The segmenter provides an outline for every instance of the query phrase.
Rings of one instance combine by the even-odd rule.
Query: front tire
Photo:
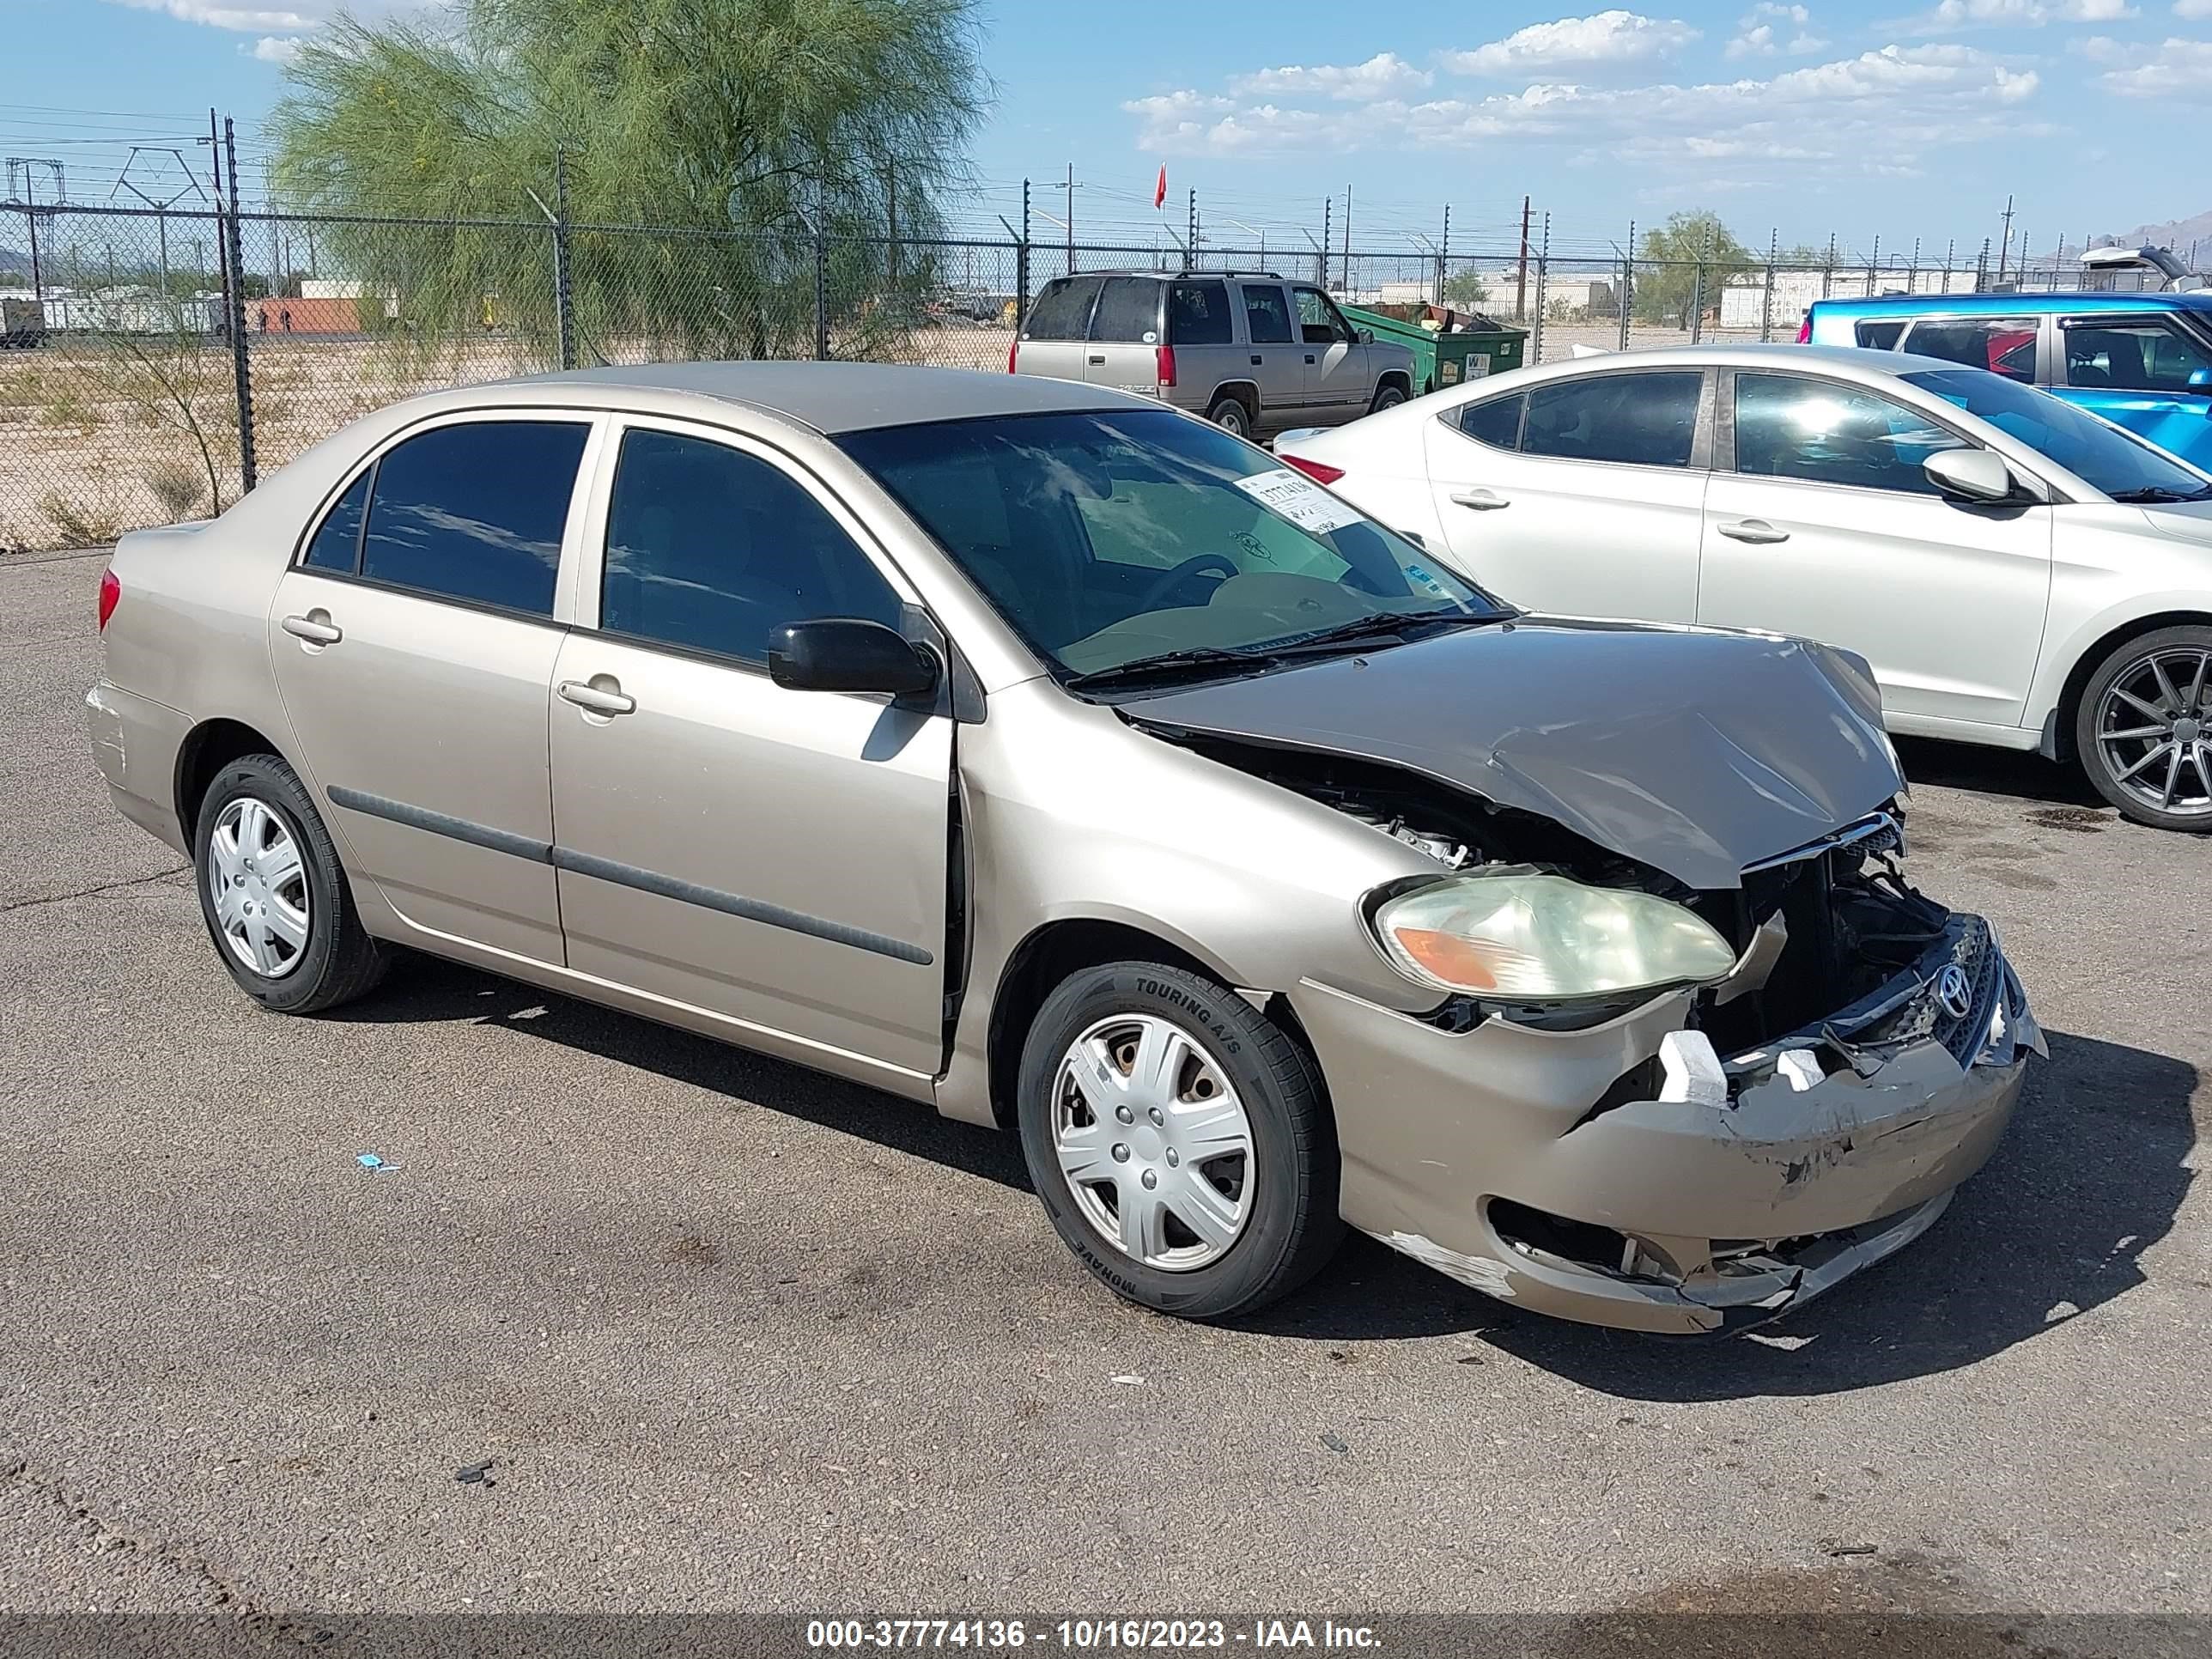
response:
[[[1245,1315],[1294,1290],[1326,1262],[1340,1241],[1337,1152],[1328,1108],[1313,1066],[1285,1034],[1233,991],[1182,969],[1122,961],[1080,971],[1061,984],[1041,1009],[1025,1042],[1018,1083],[1020,1133],[1033,1184],[1057,1232],[1091,1270],[1125,1298],[1162,1313],[1204,1321]]]
[[[2075,717],[2075,750],[2082,768],[2099,793],[2131,820],[2151,827],[2195,833],[2212,832],[2212,627],[2191,625],[2160,629],[2125,642],[2104,659],[2085,688]]]
[[[1208,419],[1236,436],[1250,441],[1252,423],[1250,413],[1243,401],[1233,396],[1223,396],[1216,400],[1208,411]]]
[[[1382,386],[1376,392],[1369,413],[1376,413],[1401,405],[1407,400],[1406,392],[1394,382]]]
[[[362,927],[330,836],[296,775],[281,757],[265,754],[244,757],[222,768],[202,799],[194,835],[196,883],[204,917],[219,957],[246,994],[271,1012],[305,1014],[328,1010],[366,994],[384,976],[389,957]]]

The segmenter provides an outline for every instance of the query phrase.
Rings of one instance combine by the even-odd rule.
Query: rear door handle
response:
[[[1788,540],[1790,532],[1778,529],[1766,521],[1754,518],[1719,524],[1716,526],[1719,534],[1747,544],[1778,544]]]
[[[1087,362],[1092,365],[1103,365],[1107,360],[1103,354],[1088,356]]]
[[[321,647],[337,643],[343,639],[343,630],[330,621],[327,612],[318,610],[307,614],[289,616],[283,618],[281,625],[285,631],[311,646]]]
[[[1510,506],[1510,501],[1486,487],[1453,492],[1450,498],[1456,504],[1477,511],[1498,510]]]
[[[1261,366],[1264,361],[1261,355],[1255,353],[1249,357],[1250,363],[1255,366]]]
[[[605,686],[574,680],[562,682],[557,688],[558,696],[590,713],[610,716],[634,712],[637,706],[635,699],[621,691],[618,684],[608,677],[601,677],[609,679]]]
[[[1315,364],[1317,361],[1316,356],[1312,354],[1306,354],[1304,360],[1306,364],[1310,365]]]

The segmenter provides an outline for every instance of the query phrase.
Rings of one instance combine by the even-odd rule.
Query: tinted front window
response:
[[[1900,376],[1908,384],[1931,393],[1983,419],[2050,459],[2100,491],[2118,499],[2212,499],[2212,485],[2160,451],[2053,396],[1987,375],[1960,371],[1926,371]]]
[[[1160,283],[1146,279],[1119,277],[1105,281],[1091,326],[1090,339],[1101,342],[1157,343],[1159,324]]]
[[[1905,326],[1905,322],[1900,320],[1861,322],[1856,325],[1855,331],[1856,343],[1861,347],[1881,349],[1888,349],[1896,348]]]
[[[315,532],[302,562],[308,568],[350,573],[356,569],[359,549],[359,535],[373,474],[364,471],[335,502]]]
[[[485,421],[439,428],[403,442],[382,456],[376,468],[360,568],[366,578],[431,594],[550,616],[570,496],[588,428],[579,422]]]
[[[2068,323],[2063,328],[2067,384],[2071,386],[2186,393],[2193,392],[2212,394],[2212,380],[2192,386],[2191,374],[2212,374],[2212,352],[2172,322],[2163,319],[2114,319],[2108,322]]]
[[[1511,450],[1517,447],[1524,397],[1507,397],[1465,405],[1458,413],[1456,425],[1464,434],[1500,449]]]
[[[1700,372],[1668,372],[1607,374],[1556,382],[1529,392],[1521,446],[1526,453],[1581,460],[1679,467],[1689,465],[1703,381]]]
[[[1904,348],[1909,351],[1996,373],[2008,378],[2032,384],[2035,377],[2035,347],[2039,321],[2032,317],[1940,319],[1918,322],[1911,329]]]
[[[1929,495],[1941,493],[1923,472],[1923,462],[1936,451],[1962,447],[1960,441],[1920,414],[1887,398],[1842,386],[1795,377],[1740,373],[1736,377],[1734,408],[1737,471],[1744,474]]]
[[[1179,345],[1224,344],[1231,343],[1233,336],[1226,286],[1218,281],[1171,283],[1168,299],[1170,341]]]
[[[1279,288],[1246,286],[1243,290],[1249,338],[1254,344],[1289,343],[1292,337],[1283,293]]]
[[[1416,547],[1237,439],[1166,410],[1133,410],[909,425],[845,435],[840,445],[896,496],[1026,640],[1068,671],[1088,673],[1180,650],[1255,651],[1375,616],[1437,620],[1496,615],[1496,603],[1454,578]]]
[[[1023,338],[1037,341],[1081,341],[1103,280],[1096,276],[1054,279],[1037,297],[1023,329]]]
[[[748,659],[763,659],[770,630],[787,623],[828,617],[861,617],[897,625],[901,604],[881,574],[819,502],[786,474],[757,457],[718,443],[639,428],[623,440],[610,507],[600,627],[647,640]]]

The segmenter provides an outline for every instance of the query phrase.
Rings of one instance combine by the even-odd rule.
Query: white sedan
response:
[[[1326,432],[1285,434],[1277,453],[1506,599],[1538,612],[1748,628],[1812,637],[1860,653],[1875,671],[1891,730],[2023,750],[2080,763],[2100,792],[2132,819],[2166,829],[2212,831],[2212,477],[2055,398],[1979,369],[1893,352],[1788,345],[1676,349],[1606,355],[1476,381]]]

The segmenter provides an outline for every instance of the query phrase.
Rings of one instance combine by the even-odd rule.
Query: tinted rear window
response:
[[[1233,338],[1226,286],[1218,281],[1171,283],[1169,295],[1170,341],[1182,345],[1226,344]]]
[[[1905,322],[1899,320],[1862,321],[1856,325],[1856,343],[1860,347],[1881,349],[1894,349],[1904,331]]]
[[[1456,424],[1464,434],[1500,449],[1511,450],[1517,447],[1524,397],[1505,397],[1466,405],[1458,413]]]
[[[1292,337],[1286,305],[1281,288],[1246,285],[1243,289],[1249,340],[1255,344],[1290,343]]]
[[[1158,343],[1160,283],[1150,279],[1118,277],[1106,280],[1091,322],[1089,338],[1098,342]]]
[[[362,524],[372,475],[366,471],[354,482],[331,508],[309,544],[303,562],[307,568],[351,573],[356,569]]]
[[[1024,339],[1043,341],[1079,341],[1083,339],[1092,305],[1103,281],[1096,276],[1057,278],[1045,288],[1032,307],[1022,334]]]
[[[1607,374],[1542,386],[1529,392],[1522,441],[1522,453],[1580,460],[1679,467],[1689,464],[1703,379],[1699,372],[1664,372]]]
[[[487,421],[438,428],[401,443],[381,457],[375,471],[361,567],[363,577],[430,594],[538,615],[550,615],[569,501],[588,429],[582,422]]]

